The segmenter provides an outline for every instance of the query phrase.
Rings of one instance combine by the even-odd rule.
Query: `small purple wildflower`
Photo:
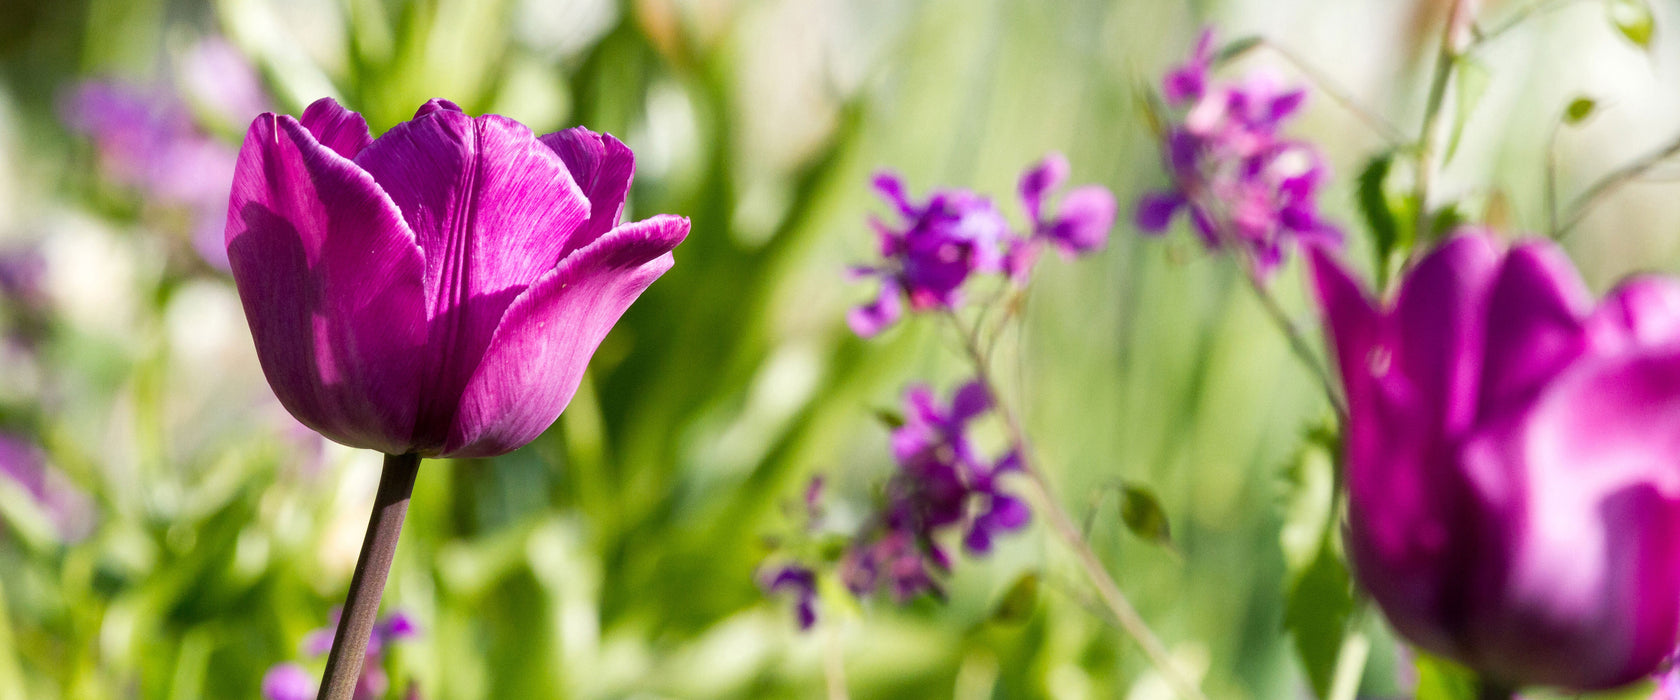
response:
[[[911,200],[899,176],[884,172],[874,179],[875,190],[894,207],[904,222],[897,227],[877,218],[872,220],[883,261],[879,266],[853,268],[857,277],[874,277],[880,280],[880,293],[876,300],[849,313],[848,324],[860,337],[872,337],[897,321],[903,313],[902,296],[908,299],[911,310],[956,309],[961,303],[960,287],[973,275],[1001,272],[1013,237],[1005,220],[986,197],[961,189],[936,190],[923,203]]]
[[[390,686],[389,679],[383,668],[383,657],[387,644],[413,639],[421,633],[417,624],[409,615],[401,611],[395,611],[376,621],[368,642],[362,671],[353,694],[354,700],[371,700],[385,696]],[[294,662],[273,666],[265,676],[263,683],[263,700],[292,700],[296,698],[315,698],[317,685],[315,679]],[[330,652],[336,627],[342,610],[335,607],[329,617],[329,626],[316,629],[306,635],[301,645],[304,656],[319,657]],[[417,697],[417,692],[411,684],[410,694]]]
[[[296,663],[286,663],[272,667],[264,676],[261,687],[262,697],[266,700],[313,700],[317,694],[316,681],[308,672]]]
[[[1135,209],[1135,223],[1145,234],[1163,233],[1179,211],[1187,211],[1192,226],[1209,250],[1235,246],[1250,257],[1255,275],[1265,279],[1281,264],[1291,246],[1310,243],[1335,248],[1341,245],[1342,232],[1319,216],[1315,199],[1328,169],[1313,145],[1280,137],[1282,123],[1298,111],[1306,98],[1303,89],[1286,89],[1270,77],[1258,73],[1237,84],[1217,84],[1210,80],[1213,41],[1211,31],[1204,33],[1191,60],[1171,70],[1163,81],[1163,92],[1169,107],[1185,109],[1181,122],[1169,126],[1163,140],[1163,159],[1172,183],[1168,189],[1144,194]]]
[[[855,594],[864,595],[885,584],[900,603],[925,592],[940,593],[935,574],[950,570],[951,558],[938,542],[945,531],[962,530],[965,549],[977,556],[989,552],[995,536],[1023,528],[1031,518],[1025,503],[1001,490],[998,477],[1021,468],[1018,453],[1012,450],[994,463],[980,457],[967,434],[970,422],[992,409],[992,401],[983,385],[973,381],[956,390],[948,406],[941,404],[927,386],[913,386],[906,394],[905,423],[894,431],[891,440],[894,456],[901,468],[885,488],[886,503],[876,525],[848,552],[842,562],[842,577]]]
[[[790,564],[773,570],[773,574],[763,581],[762,586],[767,594],[774,595],[784,591],[790,592],[794,600],[796,617],[801,630],[810,630],[816,623],[816,572],[810,567],[794,564]]]
[[[1105,187],[1098,185],[1086,185],[1074,188],[1063,197],[1058,211],[1048,207],[1049,201],[1066,181],[1070,169],[1066,158],[1059,153],[1051,153],[1021,176],[1018,191],[1033,228],[1031,239],[1034,243],[1046,241],[1055,246],[1068,258],[1100,250],[1105,244],[1116,217],[1117,205],[1114,195]],[[1025,273],[1024,265],[1009,265],[1011,274],[1019,280]]]

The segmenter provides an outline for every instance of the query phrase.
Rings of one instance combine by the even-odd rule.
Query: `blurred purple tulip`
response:
[[[1597,306],[1560,248],[1539,239],[1508,248],[1487,232],[1472,232],[1449,239],[1407,272],[1391,305],[1377,305],[1345,268],[1320,249],[1310,254],[1313,277],[1351,411],[1344,434],[1349,506],[1347,545],[1356,574],[1399,632],[1419,647],[1465,664],[1498,681],[1586,690],[1614,687],[1649,675],[1675,646],[1680,614],[1680,380],[1680,281],[1645,277],[1624,283]]]
[[[663,214],[637,223],[618,223],[633,173],[633,153],[616,139],[578,127],[538,138],[517,122],[494,114],[471,118],[447,100],[430,100],[409,120],[373,140],[362,117],[323,97],[297,118],[269,113],[254,120],[240,154],[227,218],[226,241],[234,275],[265,374],[282,403],[299,421],[340,443],[396,454],[454,457],[493,456],[521,447],[547,428],[570,400],[597,345],[635,298],[672,265],[671,251],[689,233],[688,219]]]

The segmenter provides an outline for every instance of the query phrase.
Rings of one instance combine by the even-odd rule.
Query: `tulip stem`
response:
[[[1177,695],[1188,700],[1207,700],[1194,682],[1177,668],[1166,647],[1150,628],[1120,588],[1081,532],[1080,528],[1055,496],[1031,451],[1022,423],[1000,393],[991,372],[990,363],[975,337],[965,329],[961,319],[952,311],[947,314],[963,341],[964,349],[975,367],[977,377],[992,401],[1018,451],[1023,474],[1046,515],[1052,529],[1072,552],[1120,629],[1135,640],[1153,665]]]
[[[317,700],[351,700],[362,670],[367,647],[407,510],[421,459],[419,455],[411,453],[403,455],[386,455],[367,531],[337,627]]]

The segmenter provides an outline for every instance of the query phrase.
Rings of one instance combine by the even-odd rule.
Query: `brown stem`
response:
[[[337,627],[317,700],[351,700],[361,672],[370,636],[376,620],[380,601],[398,541],[421,460],[419,454],[386,455],[368,528]]]

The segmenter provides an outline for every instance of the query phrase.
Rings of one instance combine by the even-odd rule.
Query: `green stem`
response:
[[[1582,220],[1611,194],[1627,184],[1641,177],[1654,167],[1680,153],[1680,137],[1676,137],[1658,149],[1602,177],[1577,198],[1571,208],[1569,217],[1556,227],[1554,238],[1561,240],[1567,237]]]
[[[1022,469],[1053,530],[1073,552],[1103,603],[1123,631],[1134,639],[1156,669],[1179,696],[1191,700],[1207,700],[1192,680],[1177,668],[1165,646],[1149,627],[1111,576],[1070,515],[1055,497],[1032,452],[1023,427],[1017,415],[1004,400],[992,375],[989,362],[978,344],[953,312],[948,317],[964,340],[964,348],[975,367],[978,381],[983,385],[1004,422],[1010,438],[1019,451]]]
[[[1442,136],[1443,126],[1441,119],[1445,97],[1458,58],[1464,48],[1460,35],[1469,33],[1458,23],[1474,19],[1463,17],[1463,7],[1466,0],[1453,0],[1443,33],[1426,102],[1423,122],[1418,139],[1414,195],[1417,211],[1414,223],[1414,235],[1418,241],[1427,242],[1430,238],[1431,215],[1428,198],[1433,179],[1438,142]]]
[[[411,453],[403,455],[386,455],[367,531],[337,628],[317,700],[351,700],[364,663],[366,651],[408,506],[421,459],[419,455]]]

